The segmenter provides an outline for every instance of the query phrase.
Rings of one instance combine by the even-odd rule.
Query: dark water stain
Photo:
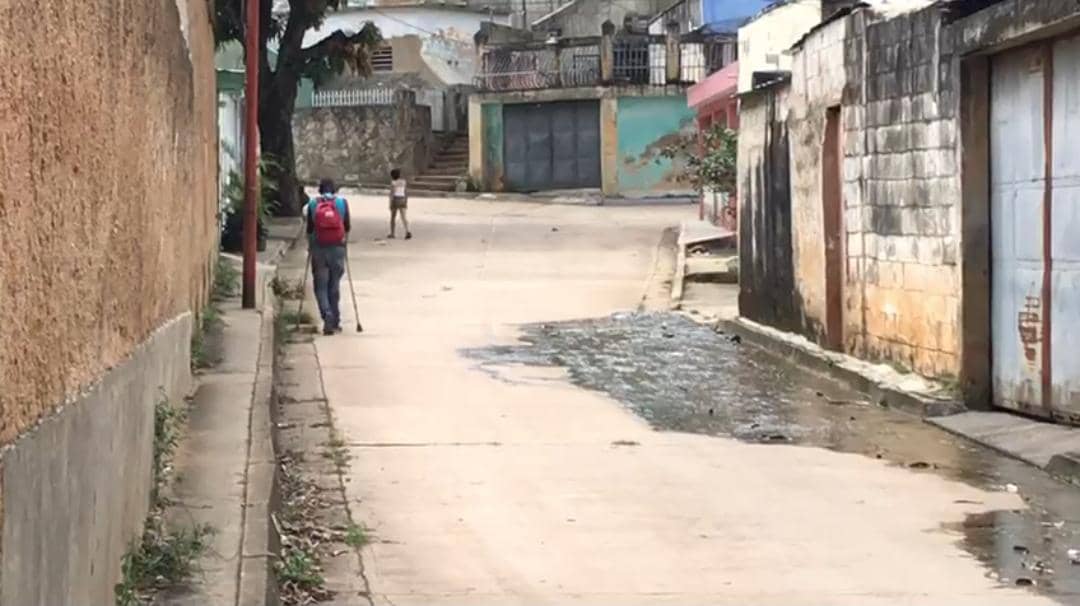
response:
[[[1027,509],[972,515],[962,524],[946,524],[932,531],[956,534],[962,547],[988,567],[988,574],[1005,584],[1026,586],[1068,604],[1080,604],[1080,565],[1071,564],[1067,551],[1080,548],[1080,490],[1057,482],[1039,470],[928,425],[919,418],[880,407],[845,385],[779,359],[770,353],[672,313],[619,314],[600,319],[523,326],[522,344],[465,350],[464,355],[477,361],[481,369],[506,381],[499,368],[515,365],[563,367],[573,384],[607,394],[647,420],[655,429],[729,437],[753,443],[797,444],[874,457],[910,469],[912,473],[932,473],[991,491],[1016,490],[1027,504]]]

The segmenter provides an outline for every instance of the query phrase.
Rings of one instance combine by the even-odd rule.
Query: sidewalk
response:
[[[270,515],[276,465],[271,429],[271,410],[276,339],[275,330],[276,299],[270,287],[276,264],[301,233],[301,222],[295,219],[274,221],[266,251],[259,254],[257,310],[242,310],[237,296],[218,304],[222,314],[221,363],[197,375],[198,386],[188,412],[188,426],[174,458],[176,480],[170,488],[168,517],[184,525],[207,525],[214,530],[210,546],[199,562],[200,572],[187,587],[159,596],[157,603],[180,605],[227,604],[254,606],[276,603],[272,569],[273,538]]]

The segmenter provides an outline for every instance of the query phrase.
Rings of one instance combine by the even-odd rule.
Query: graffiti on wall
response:
[[[617,138],[618,142],[617,173],[618,192],[623,195],[668,195],[693,193],[683,177],[686,167],[684,163],[663,157],[662,153],[664,149],[678,143],[684,136],[692,136],[695,131],[695,114],[687,106],[685,96],[666,96],[662,97],[622,97],[618,99],[617,112]]]

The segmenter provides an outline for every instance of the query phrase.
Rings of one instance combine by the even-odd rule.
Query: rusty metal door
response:
[[[1080,365],[1074,360],[1080,345],[1080,208],[1080,105],[1080,37],[1029,46],[995,57],[992,66],[991,105],[991,158],[992,356],[995,405],[1051,418],[1080,423]]]
[[[1035,412],[1042,408],[1042,340],[1044,313],[1042,290],[1043,276],[1043,237],[1042,214],[1046,187],[1044,137],[1044,54],[1040,48],[1026,48],[994,57],[992,65],[991,103],[991,235],[992,279],[991,292],[993,391],[996,405],[1007,408]]]
[[[1053,72],[1052,167],[1051,176],[1052,192],[1049,233],[1051,237],[1050,288],[1050,402],[1057,415],[1075,422],[1080,421],[1080,35],[1055,42],[1053,54]]]
[[[503,107],[504,178],[507,190],[522,192],[565,189],[598,188],[601,184],[599,101],[592,100],[530,104],[508,104]]]
[[[842,192],[840,117],[840,107],[828,108],[822,154],[822,191],[824,222],[826,309],[826,345],[831,349],[839,351],[843,349],[843,283],[845,274],[844,233],[843,221],[844,207]]]

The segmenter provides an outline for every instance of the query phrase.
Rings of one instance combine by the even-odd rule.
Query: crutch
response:
[[[351,276],[351,272],[348,255],[348,250],[346,246],[345,262],[346,272],[346,277],[349,283],[351,297],[354,309],[354,314],[357,320],[356,329],[356,333],[363,333],[363,328],[359,316],[357,303],[356,299],[355,290]]]
[[[300,291],[300,302],[298,311],[295,318],[295,324],[294,328],[298,330],[303,316],[303,308],[306,297],[306,282],[307,276],[311,268],[311,249],[309,244],[306,261],[304,267]]]

